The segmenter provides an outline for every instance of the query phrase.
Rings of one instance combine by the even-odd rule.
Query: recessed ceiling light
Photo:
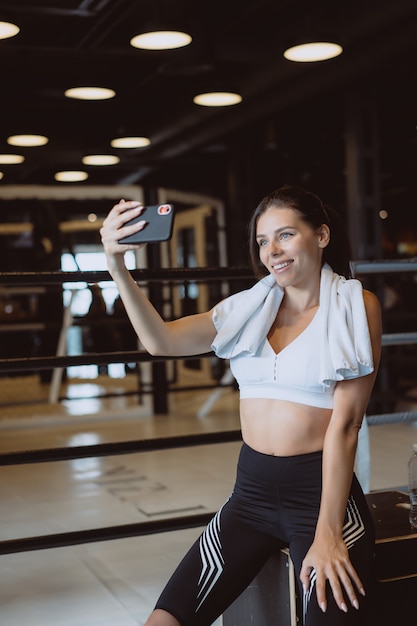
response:
[[[18,164],[22,163],[25,159],[24,160],[24,156],[15,154],[0,154],[0,163],[3,164]]]
[[[108,88],[94,87],[73,87],[75,88],[70,88],[65,91],[65,96],[72,98],[84,100],[103,100],[113,98],[117,93],[113,90]]]
[[[0,180],[4,177],[4,173],[0,171]]]
[[[322,41],[324,42],[314,42],[301,44],[293,46],[284,51],[283,55],[288,60],[299,62],[313,62],[327,60],[339,56],[343,51],[342,46],[336,43]]]
[[[47,144],[49,140],[46,136],[41,135],[27,134],[21,134],[19,135],[12,135],[7,138],[8,145],[29,147],[41,146]]]
[[[242,98],[240,94],[233,92],[212,92],[202,93],[197,95],[193,98],[193,102],[201,106],[212,107],[218,107],[229,106],[237,104],[241,102]]]
[[[164,50],[180,48],[189,45],[193,38],[188,34],[182,31],[164,30],[148,32],[137,35],[130,40],[130,45],[136,48],[150,50]]]
[[[88,179],[88,174],[83,171],[61,171],[55,173],[54,177],[56,181],[63,182],[78,182]]]
[[[116,138],[111,141],[111,146],[115,148],[136,148],[145,147],[151,144],[150,139],[146,137],[134,136],[128,137],[122,137]]]
[[[88,155],[83,157],[82,160],[83,164],[90,165],[103,166],[112,165],[116,164],[120,162],[120,158],[114,155],[106,155]]]
[[[0,22],[0,39],[4,39],[12,37],[16,35],[20,32],[20,28],[16,25],[12,23],[1,21]]]

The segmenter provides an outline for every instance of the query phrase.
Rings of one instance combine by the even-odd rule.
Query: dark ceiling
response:
[[[416,134],[417,110],[416,69],[417,51],[417,1],[411,0],[212,0],[205,2],[190,0],[12,0],[0,3],[0,20],[17,23],[22,31],[15,37],[0,41],[1,99],[0,153],[16,152],[25,156],[23,165],[1,165],[2,185],[55,184],[54,172],[64,169],[82,169],[89,172],[88,185],[138,184],[145,186],[163,186],[226,197],[233,165],[240,160],[239,173],[254,177],[254,193],[263,194],[284,181],[308,184],[320,193],[327,186],[336,197],[344,187],[344,144],[346,107],[352,94],[359,92],[374,99],[378,118],[383,199],[388,204],[411,202],[416,173]],[[285,60],[281,54],[286,43],[305,28],[335,35],[344,43],[344,55],[321,63],[298,64]],[[194,37],[191,45],[183,49],[160,52],[141,51],[128,45],[131,37],[139,33],[151,18],[160,17],[162,27],[178,24]],[[244,98],[241,104],[221,109],[209,109],[192,104],[192,96],[202,89],[238,89]],[[108,101],[85,102],[66,98],[63,93],[69,86],[103,85],[115,89],[117,96]],[[37,133],[49,136],[49,144],[36,148],[13,148],[5,142],[9,134]],[[145,135],[152,139],[149,148],[114,151],[109,141],[122,135]],[[83,166],[80,161],[85,154],[118,154],[121,163],[109,167]]]

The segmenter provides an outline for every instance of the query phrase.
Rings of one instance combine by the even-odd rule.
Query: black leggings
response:
[[[260,453],[243,444],[238,463],[236,484],[230,498],[218,512],[181,562],[159,598],[156,608],[167,610],[184,626],[210,626],[251,582],[272,553],[288,545],[298,582],[302,562],[313,540],[320,506],[322,466],[322,452],[286,457],[277,457]],[[343,533],[351,561],[366,589],[371,584],[374,542],[374,528],[366,501],[356,477],[354,477],[348,502]],[[299,588],[303,602],[304,626],[352,626],[362,624],[365,600],[359,595],[360,610],[355,610],[347,600],[348,613],[342,612],[337,606],[329,589],[327,593],[328,608],[324,614],[317,604],[313,574],[309,594],[304,596]]]

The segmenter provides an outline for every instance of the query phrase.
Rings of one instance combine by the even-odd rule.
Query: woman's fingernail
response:
[[[352,604],[353,604],[354,608],[358,610],[359,608],[359,604],[357,600],[355,599]]]
[[[361,594],[361,595],[365,596],[366,594],[364,588],[360,588],[359,591]]]
[[[320,605],[320,607],[323,613],[327,612],[326,611],[326,605],[323,601]]]
[[[342,611],[344,611],[346,614],[348,610],[346,604],[344,603],[342,603],[340,607]]]

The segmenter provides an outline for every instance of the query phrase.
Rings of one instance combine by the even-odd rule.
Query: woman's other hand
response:
[[[323,612],[327,610],[326,584],[328,580],[335,601],[340,610],[347,612],[349,604],[356,609],[360,608],[357,593],[365,595],[363,585],[350,561],[346,545],[342,538],[337,539],[330,536],[325,539],[315,539],[304,559],[300,575],[301,582],[305,591],[309,591],[311,584],[310,576],[314,569],[316,577],[315,584],[318,604]]]

